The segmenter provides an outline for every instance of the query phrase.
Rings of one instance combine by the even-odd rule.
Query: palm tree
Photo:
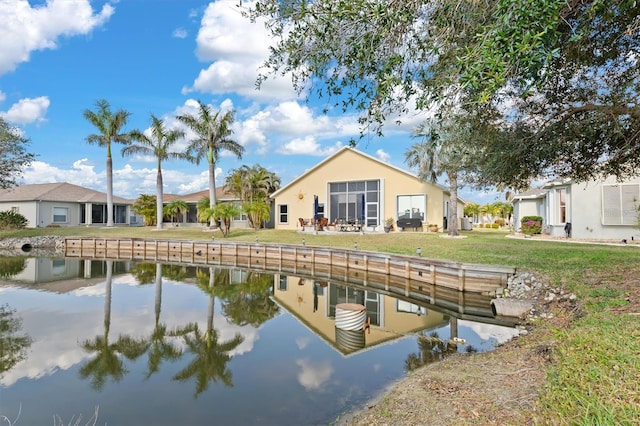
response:
[[[466,204],[464,208],[464,215],[472,218],[474,222],[478,220],[477,219],[480,213],[480,205],[476,203],[471,202],[471,203]]]
[[[264,220],[268,220],[270,213],[269,195],[279,189],[281,181],[279,177],[258,164],[251,167],[244,165],[238,169],[232,170],[230,174],[226,177],[225,184],[229,192],[239,197],[243,204],[243,209],[247,215],[251,224],[255,229],[259,228]]]
[[[233,203],[227,202],[216,204],[216,207],[212,211],[213,219],[219,219],[222,225],[224,225],[220,227],[224,237],[228,236],[231,225],[232,219],[240,214],[240,211]]]
[[[131,137],[130,133],[122,133],[122,128],[125,126],[130,113],[122,109],[112,114],[108,101],[101,99],[96,102],[96,112],[86,109],[83,113],[84,118],[96,127],[100,133],[87,136],[86,141],[91,144],[96,144],[101,147],[105,147],[107,152],[106,170],[107,210],[107,222],[106,226],[110,227],[114,226],[113,215],[113,201],[112,172],[113,166],[112,162],[111,145],[112,142],[126,144],[130,143]]]
[[[185,213],[189,209],[188,205],[185,201],[181,200],[174,200],[166,205],[165,208],[166,212],[170,215],[173,223],[176,216]]]
[[[182,152],[176,152],[171,150],[173,145],[184,136],[184,132],[174,129],[165,129],[163,120],[159,119],[155,115],[151,114],[152,124],[148,135],[137,130],[131,132],[131,139],[139,143],[128,145],[122,149],[122,156],[138,154],[155,156],[157,160],[156,203],[156,228],[162,230],[163,206],[163,185],[161,165],[163,161],[170,159],[190,159],[188,153]]]
[[[458,175],[462,168],[463,155],[461,153],[461,148],[457,142],[464,138],[463,134],[465,130],[457,127],[453,124],[445,125],[434,125],[426,120],[414,130],[413,137],[421,138],[420,142],[413,144],[405,154],[405,158],[409,167],[414,167],[418,169],[418,175],[422,180],[436,182],[438,177],[443,174],[447,175],[450,187],[450,210],[448,228],[448,234],[453,237],[458,235],[457,201],[458,183]]]
[[[203,157],[207,159],[209,167],[209,197],[210,203],[209,207],[213,209],[217,202],[216,198],[215,167],[221,151],[224,150],[234,153],[239,160],[244,152],[244,147],[229,137],[233,132],[230,126],[234,120],[234,111],[228,111],[224,114],[220,111],[214,112],[211,107],[198,100],[199,110],[198,115],[186,114],[177,116],[177,119],[189,127],[195,134],[188,148],[189,154],[193,153],[192,158],[197,165]],[[214,226],[213,220],[209,225]]]

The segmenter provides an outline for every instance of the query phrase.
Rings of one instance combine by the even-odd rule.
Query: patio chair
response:
[[[330,223],[328,222],[328,218],[325,218],[327,222],[326,225],[323,226],[326,228],[332,228],[334,231],[337,230],[338,222],[338,218],[334,219],[334,221]]]

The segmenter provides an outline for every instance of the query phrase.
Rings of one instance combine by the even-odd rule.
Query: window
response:
[[[640,184],[620,184],[616,185],[602,185],[602,225],[637,225],[639,218],[638,207],[640,204]]]
[[[279,216],[278,221],[279,219],[279,223],[284,223],[282,224],[288,223],[288,205],[284,204],[282,205],[278,205],[278,210]]]
[[[379,189],[380,185],[378,180],[370,181],[334,182],[329,184],[329,221],[333,221],[337,219],[364,221],[367,226],[376,226],[380,223],[379,212]]]
[[[423,221],[425,220],[426,200],[426,195],[402,195],[397,197],[397,219],[417,218]]]
[[[51,262],[51,274],[54,276],[61,276],[65,275],[66,271],[66,263],[65,259],[53,259]]]
[[[278,290],[283,291],[287,291],[288,287],[288,276],[284,275],[280,275],[278,282]]]
[[[56,223],[67,223],[68,221],[68,208],[57,207],[53,207],[53,222]]]
[[[114,223],[120,224],[124,224],[126,223],[127,211],[127,207],[122,205],[114,205],[113,207],[114,213],[113,217]]]
[[[556,191],[558,200],[558,209],[559,207],[558,214],[559,224],[564,224],[567,220],[567,193],[566,188],[561,188]]]

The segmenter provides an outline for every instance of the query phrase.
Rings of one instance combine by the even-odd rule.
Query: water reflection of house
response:
[[[32,288],[59,293],[64,293],[103,282],[106,275],[106,265],[104,260],[49,258],[26,258],[13,258],[18,262],[23,262],[23,266],[21,271],[3,279],[0,285],[6,282],[11,286],[20,285],[25,285]],[[113,261],[113,275],[127,273],[130,269],[130,262]]]
[[[337,304],[344,303],[357,303],[365,306],[367,316],[371,323],[371,327],[364,335],[364,349],[402,337],[407,334],[440,327],[448,324],[449,319],[447,315],[371,291],[354,288],[328,282],[278,274],[275,274],[273,293],[275,300],[314,332],[343,354],[348,354],[354,351],[340,346],[336,341],[335,312]]]

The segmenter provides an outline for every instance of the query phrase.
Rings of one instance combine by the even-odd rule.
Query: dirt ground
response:
[[[376,400],[372,401],[359,412],[349,414],[338,420],[335,424],[352,426],[387,425],[516,425],[520,426],[536,424],[536,399],[545,379],[545,370],[553,360],[553,338],[541,327],[532,327],[530,332],[511,341],[488,353],[474,354],[458,354],[418,370],[396,384]],[[624,271],[625,280],[621,282],[609,282],[607,277],[586,274],[589,283],[594,286],[611,286],[625,293],[629,304],[615,309],[619,315],[640,315],[640,264],[632,270]],[[543,309],[554,314],[552,318],[546,318],[556,327],[565,327],[581,312],[579,302],[564,299],[542,304]]]

